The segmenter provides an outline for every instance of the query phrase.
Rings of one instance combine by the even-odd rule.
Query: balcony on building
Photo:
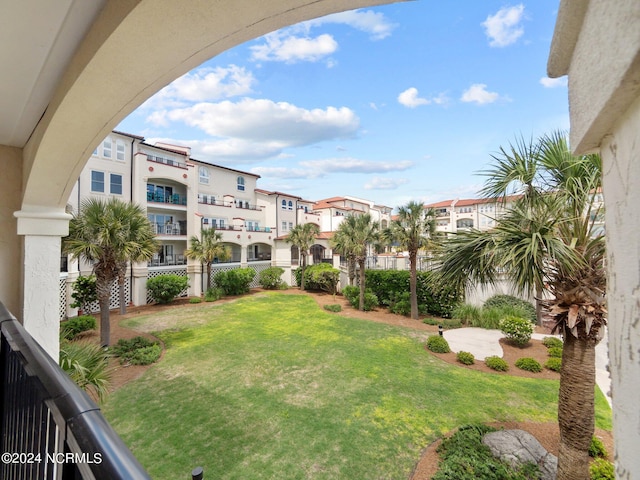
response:
[[[186,210],[187,202],[186,187],[178,183],[163,179],[154,180],[150,179],[147,184],[147,190],[146,199],[149,207],[164,208],[178,208],[182,210]]]

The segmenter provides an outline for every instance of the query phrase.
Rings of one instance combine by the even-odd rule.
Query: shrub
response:
[[[377,296],[371,292],[367,290],[366,292],[365,290],[364,301],[364,306],[363,310],[366,311],[371,311],[378,307],[379,306],[379,302]],[[358,309],[359,307],[359,297],[358,299]]]
[[[563,347],[551,347],[548,349],[548,353],[549,357],[558,358],[562,358],[563,351]]]
[[[500,329],[510,341],[519,346],[523,346],[528,343],[533,333],[534,328],[532,323],[529,320],[517,317],[513,317],[509,316],[502,320],[500,324]]]
[[[459,319],[451,318],[453,319],[427,317],[423,319],[423,323],[430,325],[441,325],[446,328],[459,328],[463,325]]]
[[[449,353],[450,349],[449,345],[447,341],[443,336],[437,335],[432,335],[427,338],[426,347],[431,351],[438,353]]]
[[[548,369],[556,372],[560,372],[561,368],[562,362],[561,358],[553,357],[551,358],[550,358],[546,361],[544,366]]]
[[[516,367],[529,372],[538,373],[542,371],[542,367],[539,362],[532,358],[528,357],[524,357],[516,360],[515,365]]]
[[[133,365],[148,365],[158,360],[161,353],[161,348],[158,342],[151,341],[141,336],[138,336],[128,340],[121,339],[110,349],[114,356],[118,356],[121,363],[127,363]]]
[[[325,291],[334,294],[337,292],[337,286],[339,282],[340,272],[339,270],[334,268],[329,263],[320,263],[305,267],[305,289],[310,290]],[[294,274],[297,285],[301,285],[301,268],[294,269]]]
[[[494,370],[504,372],[508,371],[508,365],[506,361],[500,357],[496,356],[485,357],[485,364],[490,368]]]
[[[77,337],[80,333],[91,330],[96,329],[96,319],[92,316],[88,315],[84,315],[69,319],[61,324],[60,331],[61,338],[68,340],[72,340]]]
[[[107,394],[112,372],[108,366],[108,362],[109,354],[101,347],[94,343],[63,341],[60,346],[60,366],[72,379],[79,387],[92,394],[101,402]]]
[[[350,286],[345,286],[342,290],[343,295],[352,306],[354,306],[354,300],[355,302],[355,308],[358,308],[359,296],[359,287],[348,285]]]
[[[514,313],[513,315],[528,319],[534,323],[536,320],[536,309],[534,305],[527,301],[511,295],[499,294],[493,296],[486,300],[483,306],[484,308],[501,307],[512,307],[519,311],[521,314]]]
[[[218,300],[224,296],[224,291],[220,288],[209,288],[205,293],[204,298],[205,302],[213,302]]]
[[[349,301],[350,305],[354,308],[359,309],[360,288],[355,286],[347,286],[342,289],[342,293],[345,298]],[[379,304],[377,296],[367,289],[365,290],[364,307],[364,311],[369,311],[373,310],[379,306]]]
[[[408,292],[398,293],[394,294],[389,305],[389,309],[391,313],[407,316],[410,316],[411,310],[410,293]]]
[[[327,304],[322,307],[326,310],[335,313],[340,312],[342,309],[341,305],[337,304]]]
[[[85,313],[90,313],[90,304],[97,300],[96,278],[94,275],[86,276],[80,275],[74,282],[72,286],[73,293],[71,295],[74,301],[69,305],[73,308],[79,308]]]
[[[432,478],[434,480],[446,480],[450,479],[461,480],[494,479],[530,480],[539,478],[539,468],[534,464],[525,464],[519,467],[513,467],[493,456],[488,446],[481,442],[484,435],[496,429],[483,425],[463,425],[452,436],[445,438],[437,449],[441,459],[438,470]]]
[[[457,353],[456,357],[459,362],[465,365],[471,365],[475,363],[475,358],[473,354],[469,352],[461,351]]]
[[[589,449],[589,456],[596,458],[607,458],[608,454],[603,442],[597,437],[593,436],[591,442]]]
[[[247,293],[250,291],[250,285],[254,278],[256,272],[250,268],[238,268],[230,270],[217,272],[214,277],[214,281],[217,287],[221,288],[225,295],[239,295]]]
[[[599,458],[594,460],[591,464],[589,469],[590,475],[591,480],[615,480],[615,471],[613,463],[609,461],[604,459]]]
[[[548,336],[543,338],[542,343],[546,348],[558,347],[562,348],[563,344],[562,340],[556,337],[552,337]]]
[[[481,315],[479,323],[477,327],[488,329],[500,329],[500,324],[503,319],[508,316],[503,307],[496,307],[484,308],[484,306],[481,310]]]
[[[202,302],[202,299],[199,297],[193,297],[189,299],[189,303],[192,304],[198,304]]]
[[[148,279],[146,283],[147,289],[154,301],[161,304],[165,304],[170,302],[182,292],[188,288],[188,278],[186,277],[173,274],[167,274]]]
[[[259,283],[263,288],[268,289],[279,289],[283,282],[281,277],[285,270],[279,267],[272,266],[267,268],[263,270],[259,273]]]
[[[459,319],[463,323],[469,326],[476,327],[480,325],[480,323],[482,312],[480,308],[470,304],[464,303],[458,305],[453,309],[452,314],[452,318]]]

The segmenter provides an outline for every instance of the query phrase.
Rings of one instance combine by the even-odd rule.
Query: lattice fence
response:
[[[67,277],[60,277],[60,309],[59,311],[60,319],[66,318],[67,307],[73,300],[70,295],[67,295]],[[120,304],[119,299],[119,286],[116,280],[112,286],[111,291],[109,308],[114,309],[119,308]],[[127,305],[131,302],[131,279],[127,276],[125,279],[125,301]],[[98,301],[96,300],[88,305],[89,311],[83,314],[97,313],[100,309]]]
[[[184,277],[188,277],[186,267],[179,267],[172,269],[164,269],[149,270],[147,279],[154,278],[163,275],[167,275],[171,274],[180,276]],[[154,300],[147,290],[146,300],[147,304],[154,303]],[[187,288],[178,294],[178,297],[186,297],[188,294]]]
[[[255,277],[250,285],[250,288],[255,288],[260,286],[259,281],[259,273],[267,268],[271,267],[271,261],[267,261],[263,262],[252,262],[247,265],[247,268],[253,269],[256,273]],[[228,271],[236,269],[241,267],[241,263],[228,263],[224,264],[216,264],[212,265],[210,278],[209,285],[213,285],[214,283],[213,279],[218,272],[223,271]]]

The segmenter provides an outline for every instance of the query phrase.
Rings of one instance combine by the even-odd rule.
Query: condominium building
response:
[[[259,175],[218,165],[192,158],[189,147],[160,143],[148,144],[142,136],[113,131],[94,151],[77,181],[68,202],[70,210],[77,211],[84,198],[117,198],[138,204],[145,209],[160,245],[158,250],[148,263],[132,265],[127,276],[127,300],[136,305],[147,303],[146,280],[157,275],[173,273],[190,277],[188,295],[199,295],[206,282],[202,279],[203,268],[197,261],[187,259],[184,253],[192,236],[199,236],[202,229],[215,228],[222,236],[222,241],[231,253],[230,259],[215,259],[216,270],[250,266],[258,272],[272,265],[286,269],[282,280],[292,284],[291,269],[298,265],[299,251],[286,241],[289,232],[298,224],[315,223],[321,231],[311,249],[311,263],[323,261],[334,262],[330,239],[344,217],[350,213],[367,212],[384,228],[389,224],[391,208],[377,205],[370,201],[351,197],[337,197],[314,202],[288,193],[258,189]],[[91,265],[70,261],[63,255],[61,289],[68,291],[77,275],[91,273]],[[64,308],[60,316],[71,315],[72,311]],[[118,301],[114,293],[112,303],[114,308]]]
[[[509,196],[504,199],[488,199],[484,198],[476,199],[455,199],[424,205],[424,209],[434,209],[436,216],[436,230],[440,232],[453,233],[462,230],[475,229],[484,231],[494,227],[497,219],[499,219],[512,204],[517,197],[513,196]]]

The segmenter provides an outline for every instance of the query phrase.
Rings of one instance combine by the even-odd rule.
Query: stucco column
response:
[[[605,218],[607,234],[608,284],[607,302],[609,315],[608,332],[610,369],[611,369],[615,448],[615,460],[617,464],[617,478],[636,478],[640,473],[640,457],[637,452],[640,435],[640,410],[637,405],[640,394],[640,328],[640,226],[638,222],[640,215],[640,145],[637,138],[640,131],[640,98],[621,119],[613,134],[604,137],[601,149],[603,164],[603,188],[606,206]]]
[[[61,209],[36,206],[23,206],[23,210],[13,213],[17,220],[18,235],[24,236],[22,264],[23,276],[23,305],[21,317],[25,328],[57,363],[59,356],[59,292],[61,237],[68,235],[68,226],[71,216]]]

